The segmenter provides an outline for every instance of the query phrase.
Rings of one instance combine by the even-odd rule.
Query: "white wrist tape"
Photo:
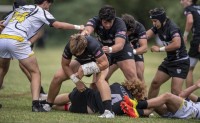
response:
[[[74,27],[76,30],[80,30],[81,28],[82,27],[78,25],[74,25]]]
[[[133,54],[135,55],[137,53],[136,49],[133,49]]]
[[[185,31],[183,36],[186,37],[189,35],[189,32]]]
[[[95,73],[99,73],[100,71],[100,70],[96,63],[95,62],[91,62],[86,64],[81,65],[84,75],[89,75]]]
[[[109,53],[112,53],[112,47],[109,47]]]
[[[166,50],[165,51],[165,46],[161,47],[160,47],[159,51],[161,52],[165,52]]]
[[[77,78],[75,74],[72,74],[70,77],[71,80],[75,83],[76,83],[81,80],[78,78]]]

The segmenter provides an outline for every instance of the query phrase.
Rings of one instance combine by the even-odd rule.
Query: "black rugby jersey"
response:
[[[154,34],[158,34],[158,35],[164,46],[170,45],[169,44],[173,41],[171,40],[175,37],[180,37],[181,39],[181,44],[180,48],[173,51],[168,51],[167,54],[167,58],[166,56],[165,60],[170,61],[172,61],[179,60],[188,56],[187,53],[185,45],[183,40],[182,35],[179,28],[174,22],[169,19],[167,19],[166,23],[163,28],[162,26],[160,29],[158,29],[155,27],[153,27],[151,28],[154,33]]]
[[[186,7],[184,11],[184,15],[188,16],[186,15],[191,14],[192,14],[193,18],[193,25],[192,30],[194,38],[195,37],[200,37],[200,6],[198,5],[193,5]]]
[[[125,24],[123,20],[120,18],[116,17],[114,21],[113,26],[108,30],[104,29],[104,27],[103,27],[100,19],[98,18],[100,17],[95,16],[94,18],[90,19],[89,20],[86,25],[87,26],[92,26],[94,29],[94,31],[97,35],[99,41],[105,46],[111,46],[115,44],[115,38],[118,37],[124,38],[126,41],[126,33],[127,29]]]
[[[115,114],[120,115],[120,114],[124,114],[120,107],[120,104],[123,100],[123,96],[126,95],[133,99],[133,97],[130,92],[125,89],[121,84],[117,83],[112,83],[114,84],[110,85],[111,92],[112,104],[112,110]]]
[[[140,23],[136,21],[136,27],[135,31],[128,36],[128,40],[131,42],[134,47],[134,49],[138,49],[136,48],[140,47],[139,42],[138,43],[139,39],[147,39],[146,32],[146,30],[144,26]]]
[[[65,47],[63,54],[63,57],[67,59],[71,59],[73,55],[77,58],[81,60],[91,60],[93,61],[98,58],[102,56],[104,53],[99,42],[94,38],[90,36],[86,36],[87,41],[87,43],[88,41],[87,46],[84,52],[80,55],[79,56],[75,56],[75,55],[71,53],[70,48],[70,43],[69,41]]]

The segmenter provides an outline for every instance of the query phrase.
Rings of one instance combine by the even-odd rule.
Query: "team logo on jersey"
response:
[[[29,13],[30,12],[19,13],[21,12],[15,12],[11,20],[9,21],[12,22],[15,20],[16,20],[20,23],[24,21]]]
[[[180,74],[181,73],[181,69],[177,69],[177,73]]]

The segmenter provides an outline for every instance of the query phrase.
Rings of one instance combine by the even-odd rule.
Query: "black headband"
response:
[[[164,11],[161,13],[156,13],[158,12],[152,13],[150,15],[150,19],[156,19],[160,21],[161,23],[161,24],[165,21],[167,17],[166,18],[166,13]]]

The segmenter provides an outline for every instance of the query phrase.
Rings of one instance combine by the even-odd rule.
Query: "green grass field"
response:
[[[196,122],[200,122],[197,120],[192,119],[188,120],[172,119],[164,119],[156,116],[149,118],[145,118],[133,119],[126,116],[118,116],[114,119],[103,119],[97,118],[98,114],[91,115],[79,114],[75,114],[67,112],[61,111],[53,111],[45,113],[35,113],[31,112],[31,102],[30,85],[27,79],[24,74],[20,70],[18,65],[18,61],[13,60],[10,66],[10,69],[6,77],[3,85],[3,89],[0,90],[0,103],[4,106],[0,110],[0,123],[4,123],[11,122],[9,123],[18,122],[34,122],[43,123],[66,122],[80,123],[81,122],[91,123],[95,122],[95,123],[99,122],[110,123],[123,123],[127,122],[148,123],[150,122],[155,123],[181,123]],[[61,56],[64,46],[51,49],[53,48],[48,48],[44,50],[34,50],[37,57],[42,75],[42,85],[47,92],[52,78],[56,70],[61,67],[60,62],[61,64]],[[148,86],[148,88],[150,84],[152,79],[153,78],[158,66],[164,58],[165,53],[153,53],[149,52],[145,54],[145,80]],[[64,82],[60,93],[69,92],[73,89],[74,85],[71,81]],[[111,82],[121,82],[125,79],[119,70],[111,77]],[[170,91],[170,82],[166,82],[161,88],[160,94],[165,92]],[[194,78],[195,82],[199,77],[200,79],[199,73],[200,65],[199,62],[195,70]],[[84,78],[83,81],[91,81],[91,78]],[[195,93],[200,95],[200,91],[196,91]]]

